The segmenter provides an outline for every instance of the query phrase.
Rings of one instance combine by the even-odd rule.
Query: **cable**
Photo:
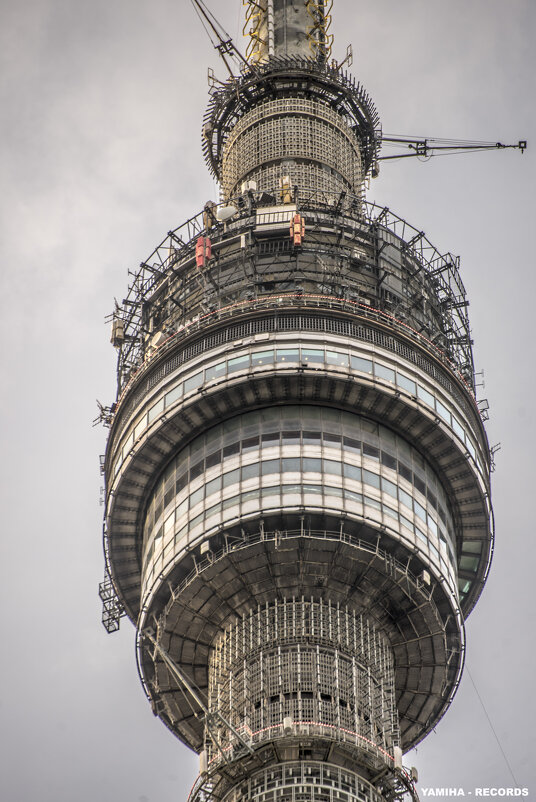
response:
[[[197,15],[200,20],[203,27],[210,41],[214,48],[217,47],[216,43],[213,38],[211,33],[205,22],[203,17],[200,12],[197,4],[192,0],[191,1],[192,5]]]
[[[514,775],[513,771],[506,755],[503,749],[499,739],[483,701],[479,693],[469,669],[466,664],[466,670],[468,674],[475,691],[489,724],[500,750],[516,787],[519,785]]]

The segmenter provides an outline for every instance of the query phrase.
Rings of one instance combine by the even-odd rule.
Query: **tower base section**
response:
[[[191,791],[189,802],[269,802],[383,802],[393,799],[402,792],[408,792],[415,799],[415,793],[410,780],[401,774],[389,773],[375,786],[347,766],[343,766],[312,759],[296,759],[259,768],[246,777],[238,778],[233,786],[229,788],[229,782],[221,778],[215,781],[200,777]]]

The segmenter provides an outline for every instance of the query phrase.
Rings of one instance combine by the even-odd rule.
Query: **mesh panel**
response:
[[[341,117],[324,103],[300,98],[284,98],[270,101],[257,106],[237,123],[226,144],[222,168],[222,188],[226,198],[239,192],[241,181],[252,179],[257,181],[257,188],[262,191],[273,191],[282,177],[288,175],[291,185],[312,196],[317,192],[336,195],[345,189],[359,193],[363,177],[358,139]]]
[[[218,638],[210,660],[209,683],[209,704],[212,711],[218,712],[246,737],[259,741],[268,740],[284,735],[289,726],[317,728],[320,735],[337,730],[337,738],[355,743],[358,748],[388,750],[399,741],[394,693],[394,672],[390,647],[368,622],[348,609],[322,602],[292,599],[259,608]],[[233,734],[223,726],[219,735],[223,744],[232,746]],[[209,744],[209,754],[214,748]]]

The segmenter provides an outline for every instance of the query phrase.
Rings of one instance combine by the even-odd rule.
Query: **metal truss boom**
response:
[[[382,161],[413,157],[429,158],[438,155],[451,155],[474,151],[483,151],[509,149],[517,149],[523,153],[527,147],[527,140],[521,140],[514,144],[504,144],[500,142],[492,142],[450,139],[394,136],[382,135],[381,140],[382,144],[391,145],[395,147],[407,147],[410,152],[386,156],[380,156],[377,160]]]

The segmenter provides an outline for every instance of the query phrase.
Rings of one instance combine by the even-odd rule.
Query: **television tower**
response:
[[[203,152],[223,195],[167,236],[138,270],[126,297],[112,315],[112,341],[118,352],[117,402],[100,412],[110,431],[104,460],[106,578],[100,589],[108,632],[127,614],[137,629],[139,674],[154,711],[179,739],[200,755],[200,775],[188,798],[193,802],[378,802],[415,794],[415,772],[403,767],[402,754],[425,737],[446,711],[460,682],[464,656],[464,620],[478,599],[489,571],[493,539],[490,474],[493,462],[476,396],[466,295],[455,256],[438,252],[422,233],[388,210],[366,202],[364,185],[377,170],[382,136],[378,115],[366,91],[346,73],[347,63],[331,59],[330,0],[244,0],[249,47],[242,58],[201,1],[194,1],[230,73],[226,81],[213,80],[203,127]]]

